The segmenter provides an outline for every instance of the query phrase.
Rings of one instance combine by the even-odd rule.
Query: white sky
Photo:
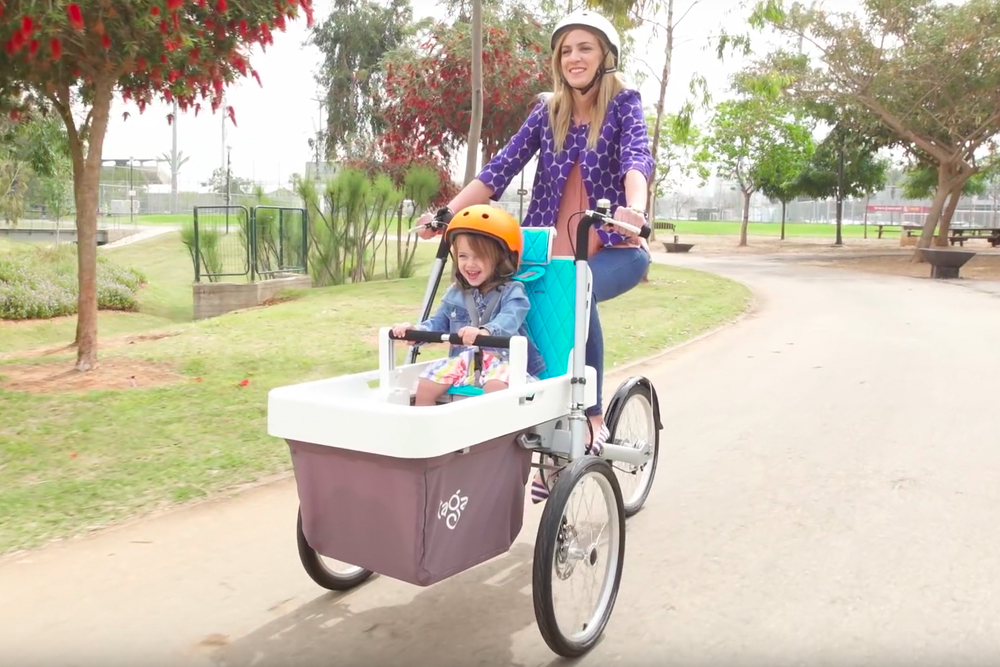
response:
[[[286,33],[274,32],[274,44],[263,54],[256,48],[251,62],[262,78],[262,88],[250,77],[230,87],[226,97],[235,110],[237,128],[226,119],[226,142],[231,148],[233,174],[263,183],[268,189],[287,184],[291,173],[302,173],[311,155],[307,140],[315,134],[321,116],[315,98],[320,93],[314,78],[322,59],[317,48],[304,45],[308,34],[304,17],[291,23]],[[739,30],[745,13],[738,11],[742,0],[700,0],[675,31],[675,52],[666,110],[677,110],[687,93],[687,83],[696,71],[706,76],[715,95],[722,95],[727,87],[727,77],[740,66],[737,62],[721,63],[705,46],[708,35],[717,31],[724,20],[731,30]],[[165,118],[173,109],[167,104],[153,104],[141,116],[134,104],[124,104],[119,98],[112,107],[112,116],[104,148],[104,159],[157,158],[171,151],[172,129]],[[223,163],[223,113],[212,114],[209,107],[195,118],[192,110],[178,115],[178,150],[190,158],[180,173],[181,187],[194,189]],[[414,0],[414,14],[444,17],[438,2],[432,0]],[[663,63],[662,41],[650,40],[647,61],[658,73]],[[659,84],[650,76],[641,88],[646,104],[654,104]],[[332,0],[315,0],[317,24],[330,13]],[[692,0],[675,0],[677,17],[689,7]],[[825,4],[857,6],[857,0],[826,0]],[[637,34],[637,44],[646,44],[650,36]],[[456,173],[461,174],[465,165],[457,165]],[[127,121],[122,119],[125,110],[131,114]]]

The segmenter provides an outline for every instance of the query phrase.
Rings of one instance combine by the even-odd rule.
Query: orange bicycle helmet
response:
[[[496,239],[511,252],[515,268],[519,267],[523,248],[522,232],[520,226],[515,218],[504,210],[486,204],[470,206],[458,212],[447,225],[446,236],[449,243],[453,243],[454,235],[460,233],[476,233]]]

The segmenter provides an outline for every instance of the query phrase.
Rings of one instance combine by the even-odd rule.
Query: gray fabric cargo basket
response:
[[[508,551],[522,527],[526,485],[531,467],[531,452],[516,444],[516,433],[475,445],[467,453],[453,453],[426,459],[403,459],[288,440],[300,503],[303,533],[310,546],[323,556],[420,586],[431,585]]]

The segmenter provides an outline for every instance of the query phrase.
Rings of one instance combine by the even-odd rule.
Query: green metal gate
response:
[[[298,208],[260,205],[250,209],[244,206],[200,206],[194,208],[195,283],[205,278],[213,282],[225,277],[246,277],[249,282],[279,274],[306,273],[308,269],[308,223],[306,209]]]

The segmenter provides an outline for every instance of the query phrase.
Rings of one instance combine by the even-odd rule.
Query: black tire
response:
[[[576,658],[591,650],[603,633],[613,611],[621,581],[625,549],[625,519],[621,493],[617,479],[608,462],[594,456],[587,456],[570,462],[559,474],[555,486],[546,502],[535,543],[533,566],[533,600],[536,619],[542,637],[553,652],[565,658]],[[571,565],[560,548],[565,546],[564,518],[568,504],[575,490],[581,483],[592,477],[598,482],[609,510],[608,538],[612,541],[608,548],[610,557],[615,560],[605,573],[600,596],[593,610],[588,610],[588,621],[583,621],[580,636],[570,636],[560,628],[554,604],[553,578],[557,567],[573,571],[577,565],[597,565],[600,551],[592,545],[585,549],[583,559]],[[567,530],[573,531],[575,526],[567,526]]]
[[[610,436],[607,442],[620,445],[625,444],[618,441],[620,437],[625,437],[630,434],[620,433],[624,417],[631,414],[632,410],[637,409],[643,412],[648,429],[652,432],[653,456],[647,463],[638,468],[616,461],[610,461],[623,490],[624,512],[626,517],[631,517],[640,511],[648,498],[654,479],[658,462],[661,424],[659,418],[658,400],[651,384],[644,378],[633,378],[621,384],[609,404],[607,425]],[[624,498],[625,490],[628,486],[624,481],[633,476],[640,477],[639,485],[628,498]],[[649,437],[648,431],[645,437]]]
[[[348,591],[365,582],[373,573],[357,566],[346,572],[338,572],[331,569],[324,563],[321,557],[308,543],[304,535],[302,527],[301,508],[297,517],[297,543],[300,560],[306,572],[315,583],[324,588],[333,591]]]

